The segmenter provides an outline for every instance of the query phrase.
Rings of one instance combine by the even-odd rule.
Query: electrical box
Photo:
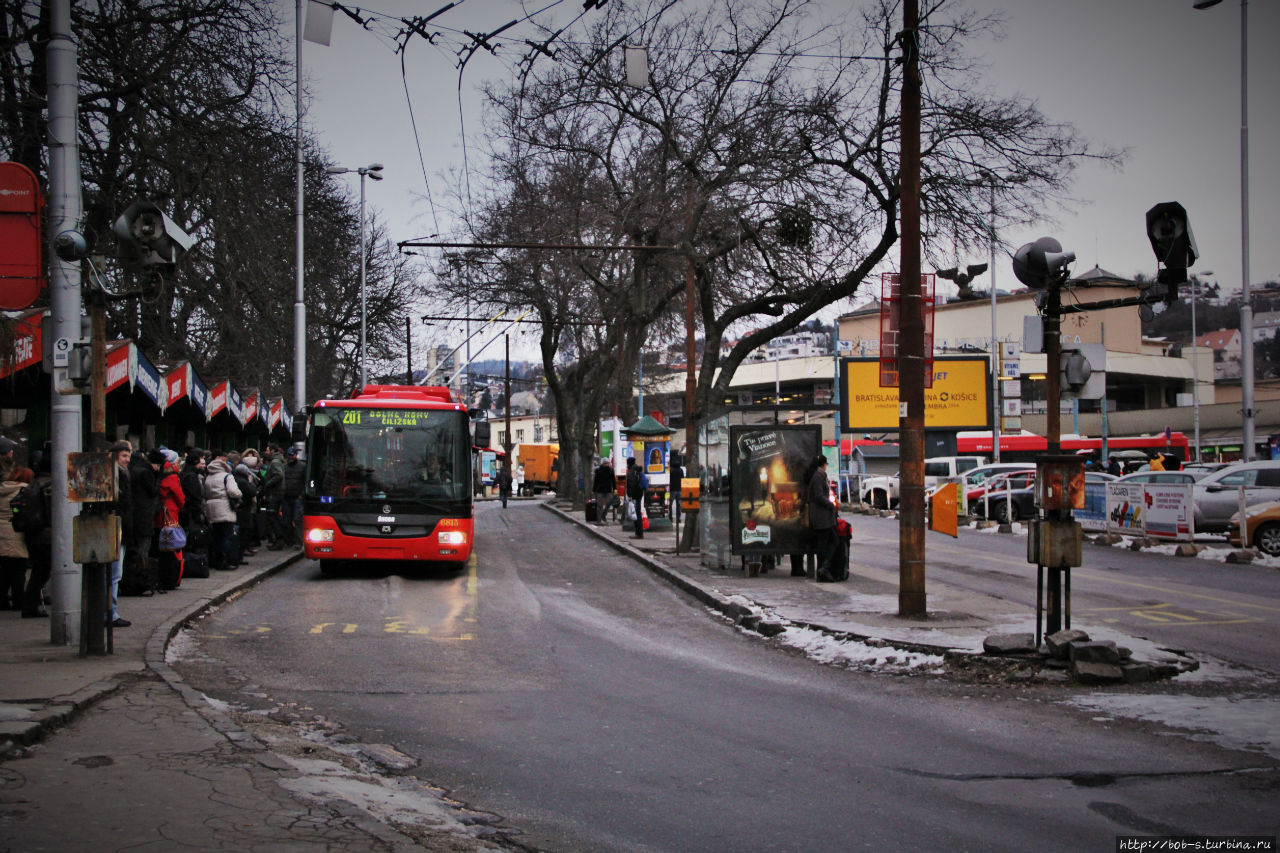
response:
[[[1078,567],[1082,565],[1083,539],[1081,524],[1073,520],[1051,519],[1034,519],[1029,526],[1027,541],[1027,561],[1036,565],[1060,568]]]
[[[1045,456],[1037,458],[1036,467],[1036,505],[1045,511],[1060,511],[1085,508],[1085,481],[1083,459],[1078,456]]]
[[[114,514],[105,514],[91,515],[82,514],[73,517],[73,561],[79,563],[112,563],[118,558],[121,539],[120,518]]]

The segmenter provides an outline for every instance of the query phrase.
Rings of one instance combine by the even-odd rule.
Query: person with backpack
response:
[[[0,610],[22,610],[23,604],[24,588],[29,561],[27,550],[23,536],[9,523],[0,523]],[[0,485],[0,520],[12,518],[11,501],[33,478],[34,474],[28,467],[14,468]]]
[[[226,451],[217,451],[207,466],[203,489],[206,521],[212,526],[213,533],[210,550],[210,567],[219,570],[233,570],[239,567],[239,556],[236,541],[237,511],[243,496],[234,476]]]
[[[629,457],[627,461],[626,491],[628,499],[634,502],[635,510],[635,526],[632,538],[642,539],[644,531],[643,523],[644,509],[643,505],[648,484],[647,479],[641,467],[636,461],[634,457]]]
[[[42,590],[50,578],[52,565],[51,502],[52,483],[51,468],[51,452],[44,452],[38,462],[34,478],[11,501],[14,530],[21,530],[29,557],[30,572],[24,593],[22,611],[22,618],[47,618],[49,613],[42,606]]]

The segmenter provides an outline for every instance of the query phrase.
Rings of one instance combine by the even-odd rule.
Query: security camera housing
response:
[[[174,265],[195,244],[195,238],[185,232],[153,202],[139,201],[131,205],[113,224],[112,229],[119,239],[122,256],[140,266]]]

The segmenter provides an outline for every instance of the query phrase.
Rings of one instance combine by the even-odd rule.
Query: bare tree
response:
[[[73,25],[79,46],[81,167],[85,199],[84,230],[98,252],[115,255],[111,222],[135,199],[155,200],[198,242],[162,288],[152,282],[143,298],[111,302],[108,334],[134,337],[156,361],[190,359],[209,375],[278,395],[291,386],[292,361],[284,357],[262,359],[262,354],[291,350],[295,273],[293,65],[291,45],[283,38],[273,3],[262,0],[97,0],[72,5]],[[308,337],[307,388],[318,396],[344,392],[354,384],[359,322],[358,208],[346,183],[324,173],[326,158],[311,139],[305,141]],[[0,151],[45,176],[47,3],[0,0]],[[393,258],[375,224],[375,249],[369,269],[371,352],[387,353],[390,323],[401,321],[406,304],[418,297],[400,259]]]
[[[610,5],[585,35],[560,43],[554,62],[539,60],[521,83],[491,92],[496,191],[472,218],[479,233],[550,239],[553,227],[560,242],[601,242],[678,247],[678,259],[667,253],[631,253],[632,276],[614,275],[603,289],[580,261],[574,268],[573,316],[608,321],[627,331],[624,341],[588,340],[582,349],[562,350],[563,338],[544,329],[544,359],[549,375],[575,375],[568,363],[605,361],[628,369],[646,330],[665,341],[681,324],[683,266],[693,268],[701,345],[695,418],[705,416],[726,392],[737,365],[754,349],[858,291],[875,271],[893,267],[891,252],[898,240],[899,168],[900,16],[892,2],[875,2],[864,14],[838,22],[818,20],[815,7],[801,0],[718,0],[696,9],[682,4]],[[1092,149],[1070,126],[1049,121],[1030,102],[992,97],[962,49],[978,34],[998,22],[963,14],[945,18],[947,4],[938,0],[924,8],[919,43],[925,78],[922,202],[929,254],[986,240],[993,227],[973,185],[992,172],[1016,174],[1019,180],[994,187],[998,223],[1038,221],[1063,194],[1076,163],[1085,156],[1115,161],[1116,152]],[[525,261],[524,287],[492,293],[498,302],[532,306],[547,283],[546,264],[569,268],[570,259]],[[626,85],[620,45],[648,44],[652,81],[644,90]],[[584,432],[576,411],[557,411],[560,416]],[[563,191],[565,174],[574,174],[573,193]],[[518,203],[524,197],[541,199],[542,208]],[[722,346],[736,334],[737,340],[722,357]]]

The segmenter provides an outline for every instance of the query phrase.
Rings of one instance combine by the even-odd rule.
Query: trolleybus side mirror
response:
[[[491,424],[487,421],[477,421],[474,425],[474,434],[473,445],[486,448],[490,446],[491,440]]]
[[[305,442],[306,438],[306,425],[309,412],[309,407],[302,407],[298,413],[296,413],[293,419],[291,429],[291,439],[293,443]]]

